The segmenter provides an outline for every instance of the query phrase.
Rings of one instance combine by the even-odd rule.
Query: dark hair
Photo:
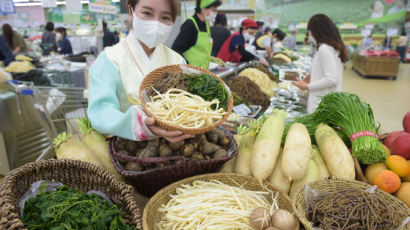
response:
[[[263,27],[264,26],[264,22],[262,21],[256,21],[258,28]]]
[[[52,22],[47,22],[46,27],[45,25],[45,30],[51,32],[54,30],[54,23]]]
[[[317,44],[324,43],[332,47],[340,52],[339,56],[342,62],[345,63],[349,60],[348,54],[339,32],[335,24],[327,15],[323,14],[316,14],[309,19],[308,26],[308,30],[310,30],[313,36],[317,42]]]
[[[277,39],[281,41],[283,41],[286,36],[286,33],[285,33],[281,31],[279,31],[276,36]]]
[[[55,31],[58,32],[62,34],[63,38],[66,37],[66,29],[63,27],[58,27],[58,29],[57,27]]]
[[[3,35],[5,38],[5,39],[10,47],[11,50],[13,46],[13,31],[12,27],[8,24],[4,24],[2,27]]]
[[[104,20],[103,22],[103,30],[106,30],[107,28],[107,24]]]
[[[166,0],[169,2],[171,10],[171,15],[173,19],[174,23],[178,14],[178,0]],[[138,4],[139,0],[126,0],[126,5],[128,13],[130,13],[131,14],[129,6],[130,7],[132,8],[130,9],[134,9],[137,4]]]
[[[281,30],[277,28],[278,29],[276,29],[272,31],[272,35],[277,34],[283,31],[281,31]]]
[[[401,33],[402,36],[405,36],[406,34],[406,32],[404,28],[403,29]]]
[[[215,20],[214,24],[217,25],[227,26],[227,18],[225,14],[223,13],[218,13],[215,19]]]
[[[222,5],[222,2],[219,0],[216,1],[206,7],[208,9],[212,7],[218,7]],[[200,13],[201,11],[200,3],[201,5],[201,0],[196,0],[196,4],[195,13]]]

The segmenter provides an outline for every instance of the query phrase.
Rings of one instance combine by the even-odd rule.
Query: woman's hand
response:
[[[295,82],[293,82],[291,83],[300,89],[303,90],[308,90],[308,84],[304,81],[297,77],[296,79],[297,81]]]
[[[268,67],[269,65],[269,64],[265,58],[259,58],[259,63],[260,63]]]
[[[155,119],[150,117],[149,117],[145,119],[145,123],[152,133],[156,135],[164,138],[168,141],[172,143],[178,142],[182,141],[186,139],[193,138],[194,136],[195,135],[185,134],[184,134],[180,131],[169,131],[162,128],[156,125],[155,124]]]

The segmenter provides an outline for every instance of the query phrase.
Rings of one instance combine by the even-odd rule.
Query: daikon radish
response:
[[[284,193],[288,195],[289,191],[291,183],[284,175],[282,171],[281,164],[281,162],[280,164],[283,154],[282,152],[281,152],[278,157],[278,159],[275,167],[273,171],[268,180],[268,182],[274,186],[275,188]]]
[[[299,190],[300,189],[304,187],[304,185],[314,182],[318,180],[319,180],[319,171],[314,161],[310,159],[308,163],[308,168],[307,166],[306,174],[301,179],[292,181],[289,194],[290,198],[293,200],[296,194]]]
[[[318,167],[319,173],[319,178],[322,179],[328,178],[330,175],[330,174],[324,161],[318,150],[317,146],[313,145],[315,146],[312,146],[312,152],[311,159],[315,162],[317,167]]]
[[[283,157],[281,162],[281,166],[283,173],[288,179],[290,181],[300,179],[304,176],[307,168],[311,153],[311,140],[306,126],[300,123],[295,123],[290,126],[285,142],[283,153]]]
[[[351,153],[342,140],[338,135],[332,128],[324,124],[320,124],[317,128],[315,132],[315,137],[320,153],[324,160],[331,175],[335,177],[350,180],[355,180],[355,171],[354,162]]]
[[[110,157],[108,147],[109,145],[104,136],[92,129],[91,122],[86,118],[78,118],[77,121],[80,128],[81,134],[82,132],[81,140],[83,143],[85,145],[93,152],[95,157],[101,162],[100,166],[106,170],[120,180],[123,180],[123,178],[117,171],[114,167]]]
[[[254,177],[260,182],[262,182],[268,178],[272,173],[274,168],[280,151],[281,141],[284,129],[285,124],[286,112],[282,110],[274,110],[274,114],[266,119],[256,138],[254,146],[252,153],[251,164],[251,170]]]
[[[64,132],[58,135],[53,141],[57,159],[65,159],[78,160],[88,162],[96,165],[101,167],[101,162],[95,156],[92,150],[90,150],[87,146],[83,144],[78,136],[73,136]]]
[[[252,151],[254,146],[255,138],[252,134],[252,132],[248,132],[242,137],[241,142],[236,159],[234,171],[236,173],[249,176],[252,175],[250,161],[251,163]]]
[[[235,163],[236,157],[235,157],[230,160],[224,163],[224,164],[219,171],[219,172],[224,173],[234,173]]]

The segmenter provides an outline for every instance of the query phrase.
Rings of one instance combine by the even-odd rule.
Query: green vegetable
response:
[[[218,105],[226,111],[228,107],[229,94],[224,85],[216,79],[206,74],[201,74],[194,76],[187,76],[189,83],[188,91],[193,94],[197,95],[201,97],[207,101],[211,101],[215,99],[219,99],[220,104]],[[216,105],[213,105],[212,109],[216,109]]]
[[[247,102],[244,99],[234,92],[231,92],[233,97],[234,105],[235,106],[242,104],[246,104],[247,106]]]
[[[117,206],[112,204],[95,194],[86,194],[78,190],[70,188],[66,186],[62,186],[55,191],[43,191],[39,194],[29,199],[25,204],[22,220],[26,228],[30,230],[42,229],[61,230],[69,230],[73,229],[84,230],[126,230],[133,229],[125,223],[120,210]]]

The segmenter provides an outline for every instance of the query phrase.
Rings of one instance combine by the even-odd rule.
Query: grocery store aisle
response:
[[[349,69],[344,69],[343,90],[347,92],[354,93],[360,96],[365,101],[371,105],[374,113],[375,119],[381,123],[381,133],[389,132],[397,130],[402,130],[402,119],[406,112],[410,111],[410,64],[400,64],[398,77],[396,81],[379,79],[367,79],[363,78],[353,71]]]

